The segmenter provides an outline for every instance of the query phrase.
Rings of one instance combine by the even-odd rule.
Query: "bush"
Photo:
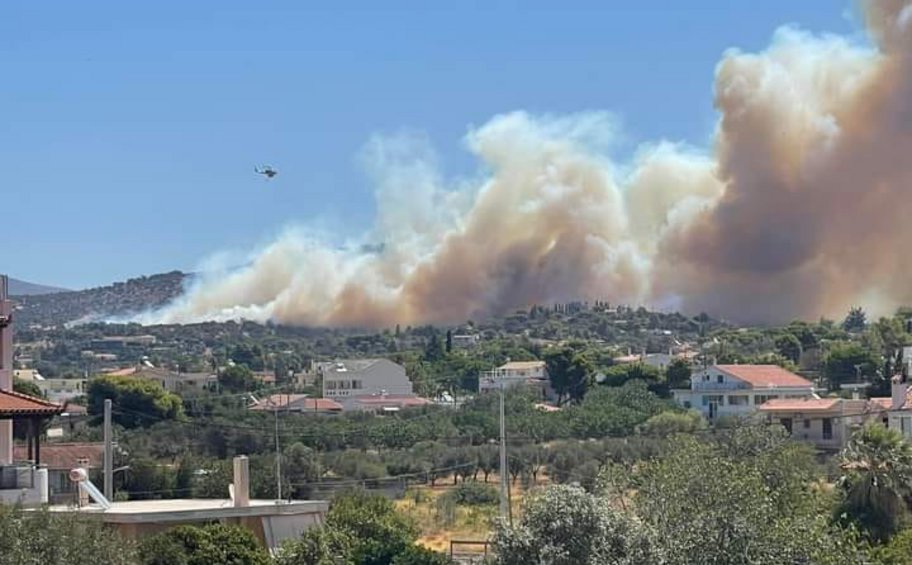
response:
[[[144,565],[207,565],[217,563],[244,565],[266,565],[271,562],[268,553],[260,546],[252,533],[244,527],[219,524],[210,524],[201,527],[186,525],[177,527],[147,538],[140,545],[140,562]]]
[[[87,518],[41,511],[24,511],[0,504],[0,565],[40,564],[45,565],[73,565],[94,564],[131,565],[136,563],[134,548],[132,544],[104,526],[100,521]]]
[[[462,483],[448,492],[445,496],[452,496],[457,504],[466,505],[486,505],[497,504],[499,501],[499,494],[497,489],[491,485],[473,481],[471,482]]]

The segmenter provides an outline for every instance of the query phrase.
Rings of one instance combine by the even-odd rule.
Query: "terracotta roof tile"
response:
[[[41,463],[53,470],[69,470],[77,467],[81,460],[88,460],[87,468],[91,469],[102,468],[104,455],[104,443],[52,443],[41,445],[40,450]],[[18,460],[27,460],[27,446],[17,444],[14,448],[14,458]]]
[[[869,399],[872,403],[876,404],[879,408],[883,409],[888,410],[892,408],[892,397],[874,397]]]
[[[769,400],[760,406],[759,410],[764,411],[794,411],[799,412],[822,411],[830,410],[836,407],[840,403],[840,398],[829,398],[815,399],[811,398],[809,399],[773,399]]]
[[[716,365],[715,367],[755,387],[812,387],[813,383],[776,365]]]
[[[11,415],[53,415],[63,412],[63,406],[46,400],[9,390],[0,390],[0,414]]]
[[[261,400],[249,409],[259,411],[271,411],[277,408],[280,410],[288,409],[292,410],[334,412],[342,411],[343,407],[338,403],[330,399],[320,398],[311,398],[303,394],[273,394],[266,398]]]

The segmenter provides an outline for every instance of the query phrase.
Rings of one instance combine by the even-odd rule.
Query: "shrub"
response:
[[[449,495],[452,496],[457,504],[466,505],[490,505],[499,503],[499,494],[497,489],[491,485],[472,481],[461,484],[449,491],[445,496]]]

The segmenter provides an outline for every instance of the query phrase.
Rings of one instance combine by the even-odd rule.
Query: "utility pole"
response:
[[[512,526],[512,516],[510,496],[509,473],[507,459],[505,421],[505,382],[501,377],[499,405],[500,427],[500,464],[501,486],[501,515],[509,520]]]
[[[275,439],[276,461],[277,498],[277,500],[282,500],[281,462],[280,460],[281,454],[280,450],[279,429],[279,422],[278,417],[279,407],[274,405],[275,425]]]
[[[104,479],[103,481],[104,495],[109,501],[113,499],[113,449],[112,426],[112,399],[104,399],[104,422],[103,427],[104,449],[104,460],[103,464],[104,470]]]

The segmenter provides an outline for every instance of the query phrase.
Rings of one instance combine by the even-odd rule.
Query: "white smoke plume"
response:
[[[665,141],[640,148],[631,163],[615,163],[606,155],[618,129],[610,114],[586,113],[563,117],[533,116],[520,112],[498,116],[468,134],[466,144],[483,165],[478,181],[449,181],[440,174],[427,144],[414,136],[375,139],[369,144],[367,163],[377,186],[378,218],[365,240],[383,242],[378,250],[329,246],[322,237],[300,230],[289,230],[238,270],[207,274],[176,303],[141,320],[158,324],[233,319],[314,325],[357,326],[451,322],[500,314],[530,305],[582,299],[674,306],[690,312],[704,311],[736,320],[766,322],[840,314],[856,303],[879,312],[912,300],[912,261],[905,259],[912,234],[912,0],[871,0],[863,5],[871,44],[863,45],[837,36],[816,36],[791,28],[779,29],[767,51],[756,54],[728,51],[716,68],[715,101],[720,118],[711,149],[704,152]]]

